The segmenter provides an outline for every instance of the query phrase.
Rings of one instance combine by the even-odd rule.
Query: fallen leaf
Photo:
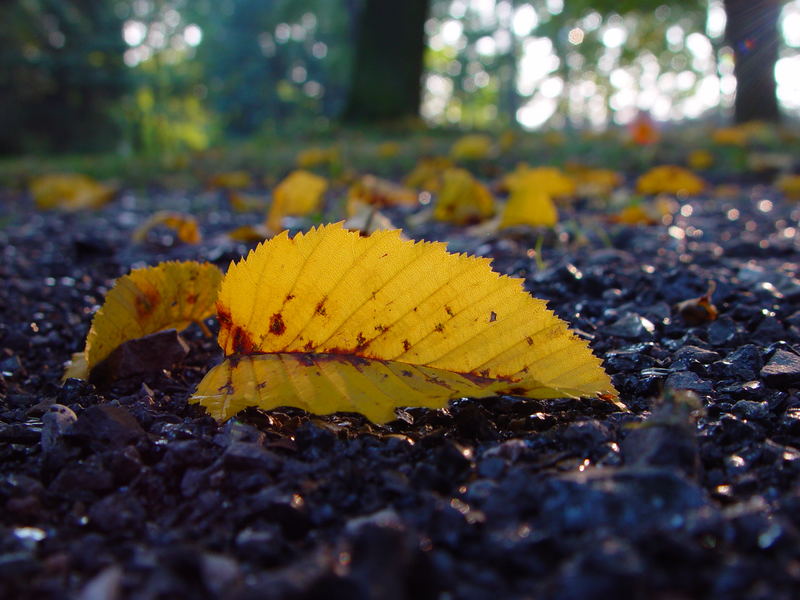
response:
[[[441,176],[445,171],[453,166],[453,162],[449,158],[443,157],[428,157],[420,159],[412,172],[408,174],[404,181],[406,186],[431,192],[436,192],[440,190],[441,186]]]
[[[712,302],[712,296],[716,288],[716,282],[711,281],[706,293],[698,298],[694,298],[679,302],[676,306],[677,311],[687,325],[693,326],[697,326],[716,319],[718,316],[718,311],[716,307]]]
[[[707,150],[701,149],[690,152],[687,158],[687,164],[692,169],[700,171],[705,170],[712,166],[714,162],[714,155]]]
[[[567,196],[573,195],[576,190],[576,183],[559,169],[554,167],[538,167],[532,168],[521,162],[515,170],[504,177],[501,183],[501,188],[513,193],[522,189],[526,189],[546,194],[552,197]]]
[[[303,170],[296,170],[291,173],[274,189],[272,202],[266,224],[268,228],[274,232],[282,231],[282,219],[286,216],[306,216],[320,209],[324,192],[326,191],[328,184],[325,178]]]
[[[167,329],[180,331],[192,323],[200,323],[214,313],[214,303],[222,277],[221,271],[212,263],[184,262],[165,262],[155,266],[134,270],[118,279],[106,296],[104,303],[94,316],[86,339],[84,351],[74,355],[64,377],[87,379],[92,369],[110,355],[122,343]]]
[[[792,200],[800,200],[800,175],[788,174],[782,176],[776,181],[775,186],[788,198]]]
[[[722,127],[714,130],[711,135],[711,139],[714,143],[719,145],[740,146],[745,146],[748,139],[748,133],[745,129],[738,127]]]
[[[249,194],[236,190],[230,190],[228,197],[230,204],[234,211],[239,212],[260,212],[266,209],[267,201],[263,195]]]
[[[610,194],[623,183],[623,178],[618,172],[608,169],[591,168],[582,166],[577,166],[573,165],[567,172],[567,176],[574,182],[575,188],[574,193],[581,196],[606,196]]]
[[[208,186],[212,188],[227,189],[231,190],[247,188],[253,186],[253,181],[251,175],[245,171],[233,171],[218,173],[209,178]]]
[[[87,209],[96,209],[101,207],[111,200],[115,192],[113,188],[98,182],[88,176],[79,174],[51,174],[37,177],[30,182],[29,188],[37,208],[44,210],[57,209],[68,211],[75,211]]]
[[[490,153],[492,149],[492,139],[488,135],[482,134],[470,134],[460,137],[452,146],[450,152],[450,156],[457,160],[480,160],[486,158]]]
[[[704,181],[690,171],[680,166],[668,165],[660,165],[651,169],[639,177],[637,181],[637,192],[644,194],[678,194],[695,195],[700,193],[705,187]]]
[[[296,157],[296,165],[302,169],[312,168],[318,166],[335,163],[339,160],[339,150],[335,147],[328,148],[316,147],[311,147],[298,153]]]
[[[160,225],[170,228],[175,232],[179,240],[187,244],[197,244],[202,240],[202,236],[199,230],[196,219],[190,215],[172,211],[158,211],[152,215],[133,232],[132,239],[135,243],[143,243],[147,238],[147,234],[154,228]]]
[[[457,224],[472,224],[490,218],[494,213],[494,200],[487,187],[475,179],[466,169],[452,168],[444,172],[442,179],[442,187],[434,207],[433,218],[438,220],[451,222]]]
[[[347,207],[348,216],[354,216],[359,206],[368,205],[380,208],[390,206],[416,206],[419,202],[418,195],[415,190],[399,185],[387,180],[370,175],[364,175],[351,186],[348,192]]]
[[[511,194],[503,212],[499,228],[504,228],[521,225],[536,227],[554,227],[558,221],[558,213],[555,205],[548,194],[523,188]]]
[[[271,236],[271,232],[263,225],[243,225],[228,232],[227,235],[231,240],[247,243],[258,242],[263,240]]]
[[[396,406],[418,405],[439,408],[452,398],[492,396],[502,394],[542,398],[606,395],[611,401],[618,394],[585,341],[579,338],[538,299],[532,298],[522,289],[522,281],[492,272],[487,259],[447,253],[444,243],[402,241],[399,231],[382,231],[363,238],[335,223],[290,238],[286,232],[259,246],[242,261],[231,265],[220,289],[217,307],[220,329],[218,340],[227,358],[207,374],[192,397],[218,419],[227,419],[246,407],[297,406],[319,414],[355,410],[377,423],[391,420]]]

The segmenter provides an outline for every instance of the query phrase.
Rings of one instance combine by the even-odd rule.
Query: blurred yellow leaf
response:
[[[637,192],[644,194],[681,194],[692,195],[699,194],[705,187],[704,181],[690,171],[682,167],[671,165],[663,165],[651,168],[637,180]]]
[[[348,216],[353,216],[359,205],[368,205],[382,207],[403,205],[408,206],[416,206],[419,202],[417,192],[412,189],[401,186],[387,180],[370,175],[364,175],[351,186],[348,192],[347,206]]]
[[[213,175],[208,182],[208,186],[212,188],[229,189],[241,189],[250,187],[254,184],[251,175],[245,171],[233,171],[229,172],[224,172]]]
[[[312,147],[299,152],[296,157],[296,165],[302,169],[306,169],[333,163],[338,162],[339,158],[339,153],[338,148],[334,147],[328,148],[316,147]]]
[[[490,153],[492,149],[492,140],[488,135],[482,134],[467,134],[455,141],[451,148],[450,155],[454,160],[478,160],[486,158]]]
[[[30,183],[29,188],[37,208],[46,210],[53,209],[59,209],[67,211],[74,211],[100,208],[113,198],[115,190],[111,187],[98,182],[88,176],[79,174],[51,174],[35,177]]]
[[[377,423],[392,419],[394,407],[413,405],[441,408],[449,399],[504,394],[541,398],[595,396],[613,400],[617,393],[586,342],[575,336],[545,305],[522,290],[522,281],[493,273],[487,259],[447,253],[444,243],[402,241],[399,231],[382,231],[363,238],[335,223],[290,238],[286,232],[261,245],[240,262],[231,265],[221,287],[217,307],[220,325],[219,342],[227,358],[205,376],[191,400],[204,405],[215,419],[227,419],[246,407],[297,406],[315,413],[356,410]]]
[[[438,220],[450,222],[457,224],[472,224],[494,216],[494,200],[487,187],[475,179],[466,169],[452,168],[444,172],[442,187],[434,207],[433,218]]]
[[[775,184],[778,189],[788,198],[792,200],[800,200],[800,175],[792,174],[790,175],[784,175],[778,178]]]
[[[379,158],[387,159],[392,158],[398,155],[401,148],[399,143],[391,141],[387,141],[382,143],[377,146],[377,154]]]
[[[740,127],[726,127],[724,128],[719,128],[713,131],[711,137],[713,142],[719,145],[742,146],[746,144],[748,137],[747,130]]]
[[[222,277],[221,271],[212,263],[184,262],[167,262],[154,266],[134,270],[117,280],[106,296],[104,303],[94,316],[86,341],[84,351],[74,355],[64,377],[87,379],[92,369],[110,355],[112,351],[125,342],[167,329],[181,330],[193,323],[200,323],[214,312],[214,303]]]
[[[554,167],[538,167],[532,168],[521,162],[513,172],[507,174],[501,181],[501,187],[511,192],[522,189],[543,193],[552,197],[567,196],[573,195],[576,190],[576,183],[559,169]]]
[[[705,170],[712,166],[714,162],[714,157],[712,153],[707,150],[699,149],[691,152],[688,156],[687,163],[690,168],[696,170]]]
[[[573,165],[567,170],[567,175],[573,182],[575,186],[575,194],[582,196],[607,196],[623,183],[623,178],[618,172],[608,169],[593,168],[577,165]]]
[[[449,158],[443,157],[429,157],[420,159],[415,167],[410,174],[408,174],[404,181],[404,185],[413,188],[434,192],[440,191],[441,185],[441,176],[443,172],[453,166],[453,162]]]
[[[270,237],[271,233],[264,225],[243,225],[228,232],[228,236],[231,240],[247,243],[258,242]]]
[[[525,188],[521,188],[511,194],[503,212],[500,228],[524,225],[535,227],[541,226],[554,227],[559,219],[556,207],[549,195],[545,193]]]
[[[304,170],[296,170],[291,173],[274,189],[272,202],[266,224],[268,228],[274,232],[282,231],[282,219],[286,216],[305,216],[320,210],[322,203],[323,196],[329,184],[325,178]]]
[[[162,225],[174,230],[178,239],[184,243],[191,244],[197,244],[202,240],[202,236],[199,230],[196,219],[190,215],[172,211],[158,211],[152,215],[133,232],[132,237],[133,241],[137,243],[141,243],[145,241],[149,232],[157,226]]]
[[[261,212],[267,207],[267,199],[261,195],[249,194],[236,190],[230,190],[228,197],[230,204],[234,211],[239,212]]]

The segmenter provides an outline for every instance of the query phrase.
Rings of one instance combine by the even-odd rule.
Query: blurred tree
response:
[[[776,121],[780,119],[776,93],[775,68],[778,57],[778,22],[783,2],[779,0],[724,0],[727,17],[726,36],[728,42],[734,51],[737,86],[734,115],[735,121],[740,123],[753,120]]]
[[[93,0],[21,0],[0,3],[0,21],[3,25],[3,40],[0,44],[0,152],[6,153],[26,151],[81,151],[114,148],[118,143],[119,130],[112,111],[116,103],[129,88],[127,69],[123,62],[124,42],[121,35],[122,21],[113,2],[97,2]]]
[[[424,24],[428,15],[430,0],[408,0],[397,2],[382,0],[365,0],[357,28],[354,62],[349,92],[343,115],[344,119],[351,122],[368,121],[394,121],[409,117],[416,117],[419,113],[425,44]]]

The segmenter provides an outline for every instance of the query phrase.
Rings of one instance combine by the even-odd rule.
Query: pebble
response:
[[[60,449],[63,434],[75,423],[78,417],[69,407],[58,404],[52,404],[46,411],[42,417],[41,446],[43,454],[48,454]]]
[[[761,376],[768,385],[779,388],[784,388],[796,383],[800,383],[800,356],[784,350],[777,350],[760,372]]]

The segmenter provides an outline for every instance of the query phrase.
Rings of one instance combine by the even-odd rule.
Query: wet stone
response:
[[[708,327],[708,340],[711,345],[716,347],[725,346],[734,342],[737,337],[737,329],[735,321],[728,317],[722,317],[712,322]]]
[[[733,414],[746,420],[763,421],[769,418],[770,416],[769,406],[767,402],[760,402],[748,400],[740,400],[735,403],[732,409]]]
[[[688,390],[693,391],[699,394],[709,394],[713,392],[713,387],[711,382],[701,379],[699,375],[690,371],[678,371],[670,374],[667,378],[665,384],[665,388],[673,390]]]
[[[652,322],[645,318],[635,313],[627,313],[611,324],[603,328],[603,334],[631,340],[642,340],[650,338],[654,330],[654,326]]]
[[[773,387],[783,388],[795,384],[800,383],[800,356],[784,350],[777,350],[760,372],[761,376],[767,384]]]

